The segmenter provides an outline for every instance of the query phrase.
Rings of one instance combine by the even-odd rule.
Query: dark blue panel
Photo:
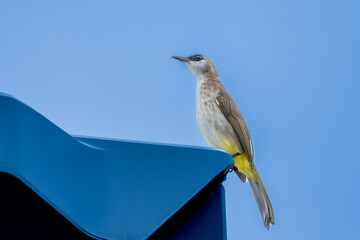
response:
[[[221,151],[204,148],[145,143],[82,137],[72,137],[32,109],[15,99],[5,94],[0,94],[0,171],[7,172],[19,178],[47,201],[51,205],[83,231],[93,236],[110,239],[143,239],[149,236],[215,177],[227,170],[233,161],[231,156]]]
[[[58,212],[27,186],[15,177],[7,173],[0,172],[0,213],[0,239],[9,240],[21,240],[25,239],[48,240],[91,240],[95,238],[89,237],[72,224]]]
[[[195,240],[226,240],[226,227],[225,204],[225,194],[223,186],[215,179],[202,190],[181,209],[151,236],[148,240],[165,240],[169,239],[174,240],[186,240],[190,239]]]

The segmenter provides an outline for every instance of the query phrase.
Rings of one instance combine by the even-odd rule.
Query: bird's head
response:
[[[194,74],[196,78],[200,79],[205,75],[210,72],[214,69],[215,71],[215,68],[211,59],[206,57],[199,54],[198,54],[193,55],[188,57],[185,57],[173,56],[173,58],[182,62],[187,66],[190,71]]]

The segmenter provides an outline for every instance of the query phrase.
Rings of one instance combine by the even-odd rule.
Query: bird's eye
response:
[[[195,60],[198,61],[202,60],[204,58],[202,56],[198,55],[196,57],[195,55]]]

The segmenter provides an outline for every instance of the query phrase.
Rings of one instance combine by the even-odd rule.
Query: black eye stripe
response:
[[[197,55],[199,54],[188,57],[193,61],[200,61],[204,59],[202,55]]]

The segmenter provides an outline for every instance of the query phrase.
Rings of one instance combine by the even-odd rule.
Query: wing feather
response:
[[[253,146],[250,134],[244,119],[237,106],[233,100],[226,91],[224,87],[218,93],[216,100],[217,105],[225,117],[231,125],[239,141],[245,152],[248,157],[250,163],[253,163]]]

